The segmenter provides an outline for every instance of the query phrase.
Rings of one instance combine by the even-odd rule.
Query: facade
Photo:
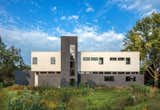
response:
[[[136,83],[143,84],[144,82],[144,76],[140,74],[139,70],[140,72],[139,52],[78,52],[77,41],[77,37],[65,36],[61,38],[61,52],[32,52],[31,59],[32,64],[31,65],[31,70],[34,75],[34,86],[51,86],[56,87],[69,86],[69,85],[73,86],[78,84],[79,83],[83,83],[85,84],[91,82],[96,85],[115,86],[126,86],[130,84]]]

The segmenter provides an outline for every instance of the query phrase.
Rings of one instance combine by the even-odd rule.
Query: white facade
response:
[[[80,52],[79,54],[80,58],[79,71],[84,72],[100,72],[98,71],[105,72],[139,72],[139,60],[140,60],[139,56],[139,52]],[[131,60],[130,61],[128,65],[126,62],[126,60],[127,58]],[[103,61],[101,65],[100,59],[100,57]]]
[[[87,72],[139,72],[140,65],[139,64],[139,52],[79,52],[78,59],[79,59],[78,64],[78,71],[82,72],[80,73]],[[32,52],[32,56],[31,61],[32,62],[31,67],[31,71],[38,72],[42,72],[57,71],[61,71],[61,53],[59,52]],[[55,58],[55,64],[51,64],[51,59],[52,57]],[[33,64],[33,58],[37,58],[37,64]],[[130,63],[128,64],[126,64],[126,58],[128,58],[130,59]],[[100,59],[102,59],[103,60],[102,64],[100,64]],[[112,58],[116,58],[116,60],[111,60]]]
[[[50,72],[55,71],[60,72],[61,70],[61,53],[59,52],[32,52],[31,57],[31,71],[36,72]],[[54,58],[55,59],[55,63],[53,64],[51,64],[51,58]],[[35,58],[37,59],[37,63],[35,64],[33,64],[33,59]]]

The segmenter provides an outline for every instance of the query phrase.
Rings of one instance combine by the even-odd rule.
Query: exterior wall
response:
[[[60,81],[61,77],[60,79],[60,74],[39,74],[37,75],[38,77],[38,85],[36,86],[45,86],[54,87],[58,87],[59,89],[60,85]]]
[[[140,62],[139,61],[140,57],[139,59],[139,52],[80,52],[80,55],[78,56],[82,57],[78,59],[80,59],[79,64],[79,71],[84,71],[82,72],[88,71],[86,72],[92,71],[90,72],[95,71],[109,71],[126,72],[133,72],[131,71],[135,72],[135,71],[139,72],[139,67],[140,69],[139,64]],[[97,61],[83,61],[83,57],[103,57],[104,62],[105,63],[101,65],[97,63],[99,62]],[[126,64],[126,62],[124,61],[110,61],[110,57],[114,57],[119,58],[117,57],[122,57],[127,58],[125,57],[130,57],[131,61],[131,64]]]
[[[70,85],[70,81],[71,79],[75,80],[75,83],[77,83],[77,69],[78,71],[77,67],[78,69],[77,64],[77,37],[74,37],[64,36],[62,37],[61,38],[61,86],[66,86]],[[74,69],[73,67],[75,75],[70,76],[72,75],[70,75],[71,73],[70,69],[71,70],[70,64],[71,62],[70,55],[71,57],[70,50],[70,45],[75,45],[75,52],[74,65]]]
[[[31,70],[32,72],[36,71],[40,72],[38,71],[61,71],[61,53],[59,52],[32,52],[31,59]],[[32,59],[33,57],[37,57],[38,59],[38,64],[32,64]],[[55,64],[51,64],[50,58],[52,57],[55,57]]]
[[[138,74],[100,74],[102,75],[98,74],[81,74],[81,83],[85,84],[89,82],[90,81],[96,85],[101,86],[127,86],[135,83],[140,84],[144,84],[144,75]],[[114,76],[114,81],[104,81],[104,76]],[[136,77],[136,81],[132,81],[126,82],[126,76]]]

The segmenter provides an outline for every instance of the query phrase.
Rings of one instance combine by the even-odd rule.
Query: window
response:
[[[111,72],[105,72],[105,74],[111,74]]]
[[[75,49],[76,51],[75,45],[70,45],[70,60],[73,61],[74,61],[75,57]]]
[[[126,64],[130,64],[130,58],[128,56],[126,59]]]
[[[115,57],[110,57],[110,61],[116,61],[118,59]]]
[[[97,72],[93,72],[93,74],[99,74]]]
[[[55,57],[52,57],[50,58],[51,64],[55,64]]]
[[[103,58],[101,56],[99,59],[99,64],[103,65],[101,64],[103,64]]]
[[[74,66],[74,62],[70,62],[70,68],[74,68],[75,64]]]
[[[103,74],[103,72],[99,72],[99,74]]]
[[[112,72],[112,74],[117,74],[117,72]]]
[[[124,74],[124,72],[118,72],[118,74]]]
[[[104,76],[104,81],[114,81],[114,76]]]
[[[83,57],[83,61],[90,61],[90,57]]]
[[[70,76],[74,76],[75,75],[75,71],[74,70],[70,70]]]
[[[91,61],[98,61],[98,57],[91,57]]]
[[[126,72],[126,74],[130,74],[130,72]]]
[[[124,61],[124,58],[123,57],[119,57],[118,60],[119,61]]]
[[[31,60],[33,60],[32,64],[38,64],[38,63],[37,59],[38,61],[37,57],[33,57],[33,59]]]
[[[135,81],[136,81],[136,77],[134,76],[135,77],[127,76],[126,77],[126,82]]]

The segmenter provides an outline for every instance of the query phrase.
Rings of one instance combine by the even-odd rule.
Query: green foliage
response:
[[[4,95],[8,97],[8,100],[5,99],[4,101],[7,101],[7,104],[8,110],[61,110],[144,110],[142,109],[151,110],[157,110],[160,106],[159,102],[160,98],[160,93],[158,89],[157,92],[156,92],[149,87],[141,85],[135,85],[137,84],[133,85],[129,86],[131,87],[123,88],[103,88],[105,87],[93,89],[84,87],[85,88],[48,88],[46,87],[42,92],[42,88],[38,88],[24,87],[23,86],[17,87],[19,86],[9,87],[4,89],[2,89],[6,91],[2,93],[0,91],[0,99],[4,99]],[[87,93],[84,94],[84,90],[86,91],[87,89]]]
[[[154,85],[157,86],[158,86],[158,82],[157,80],[160,75],[159,72],[160,74],[160,13],[153,13],[153,14],[142,19],[137,22],[136,24],[128,33],[125,40],[124,41],[124,49],[122,50],[129,51],[138,51],[140,52],[141,62],[141,72],[145,72],[147,71],[154,80]]]
[[[5,86],[11,85],[11,81],[12,83],[14,79],[13,76],[14,76],[13,73],[15,70],[19,69],[21,70],[26,68],[27,67],[24,63],[22,58],[20,54],[20,49],[15,48],[14,46],[8,47],[3,43],[1,37],[0,38],[0,82],[3,82]]]

